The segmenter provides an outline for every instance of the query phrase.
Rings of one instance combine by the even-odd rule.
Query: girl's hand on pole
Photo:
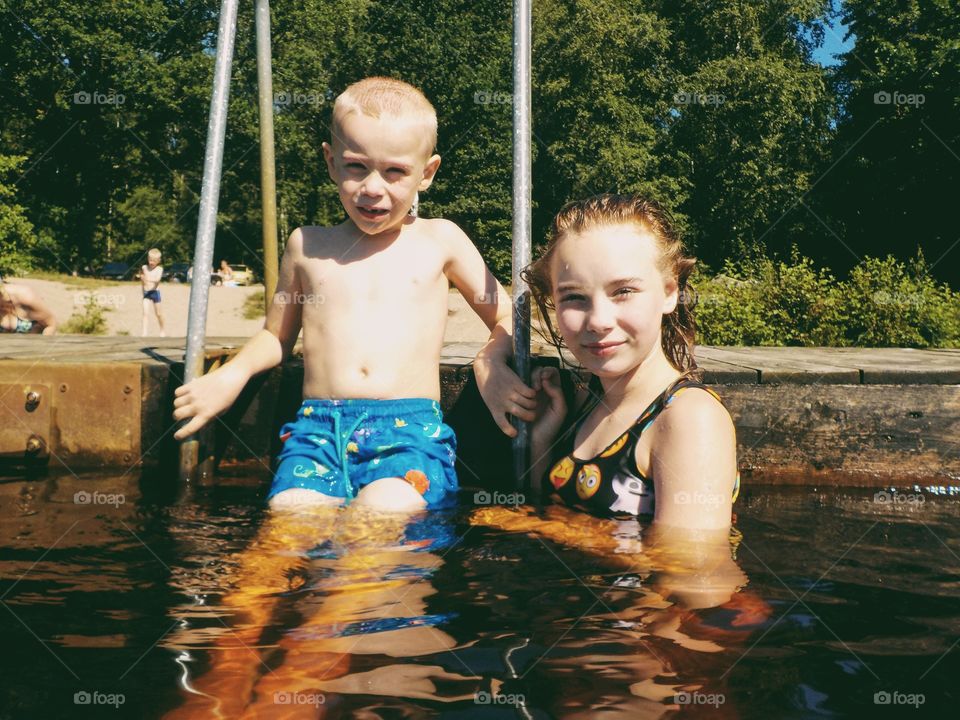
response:
[[[532,379],[533,387],[537,394],[536,418],[533,422],[533,438],[537,445],[546,450],[546,446],[552,443],[561,428],[567,413],[567,406],[561,386],[559,370],[554,367],[538,367],[533,370]]]

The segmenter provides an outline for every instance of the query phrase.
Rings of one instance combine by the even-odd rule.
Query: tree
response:
[[[25,157],[0,155],[0,273],[19,273],[30,269],[39,263],[35,256],[36,242],[33,226],[25,215],[25,207],[14,202],[16,183],[10,184],[7,179],[13,173],[21,172]]]
[[[843,57],[834,81],[840,104],[836,138],[828,164],[833,167],[818,188],[817,201],[832,228],[850,251],[837,244],[835,265],[848,267],[863,254],[911,256],[920,245],[936,277],[953,282],[960,280],[956,246],[960,236],[953,213],[960,172],[960,4],[954,0],[891,3],[878,0],[845,0],[841,15],[857,42]]]

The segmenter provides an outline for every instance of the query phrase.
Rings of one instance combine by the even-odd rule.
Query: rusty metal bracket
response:
[[[19,383],[0,383],[0,458],[21,459],[25,461],[42,459],[48,457],[48,445],[51,434],[51,394],[50,385],[36,382],[23,382]]]

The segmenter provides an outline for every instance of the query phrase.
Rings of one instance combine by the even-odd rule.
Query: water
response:
[[[264,483],[241,483],[174,498],[157,479],[72,477],[0,483],[0,645],[3,649],[0,718],[123,717],[358,717],[362,718],[659,717],[679,711],[698,717],[858,717],[869,715],[943,716],[956,710],[960,631],[960,504],[955,496],[920,488],[876,499],[874,491],[746,488],[736,508],[734,552],[657,552],[632,524],[550,513],[545,522],[522,510],[462,507],[410,525],[342,510],[296,522],[276,522],[263,511]]]

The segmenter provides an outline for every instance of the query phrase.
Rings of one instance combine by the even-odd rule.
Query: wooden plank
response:
[[[805,350],[828,359],[833,363],[860,369],[863,384],[960,384],[960,354],[941,353],[909,348],[816,348]]]
[[[860,374],[859,370],[822,361],[812,356],[807,360],[803,353],[808,348],[766,348],[752,347],[746,348],[712,347],[703,349],[710,358],[751,368],[759,372],[759,383],[764,384],[796,384],[801,385],[860,384]]]
[[[829,484],[839,484],[844,475],[854,484],[900,483],[909,478],[927,478],[960,474],[960,386],[899,386],[894,389],[877,385],[833,386],[826,393],[822,387],[802,386],[787,389],[761,385],[757,386],[731,386],[723,389],[723,398],[734,419],[737,431],[738,453],[742,470],[755,469],[781,476],[786,482],[815,483],[816,472],[834,476]]]
[[[715,347],[701,346],[696,349],[696,356],[707,382],[718,384],[861,384],[960,384],[960,349],[919,350],[904,348],[831,348]],[[183,362],[186,339],[153,337],[60,335],[51,337],[33,336],[6,336],[0,344],[0,359],[49,362],[133,362],[179,364]],[[443,360],[462,366],[474,358],[482,343],[455,342],[445,344],[442,353]],[[248,339],[241,337],[212,337],[207,339],[205,355],[209,359],[233,355]],[[532,348],[535,356],[556,357],[556,350],[550,345],[538,343]],[[576,363],[570,354],[564,353],[568,362]]]

